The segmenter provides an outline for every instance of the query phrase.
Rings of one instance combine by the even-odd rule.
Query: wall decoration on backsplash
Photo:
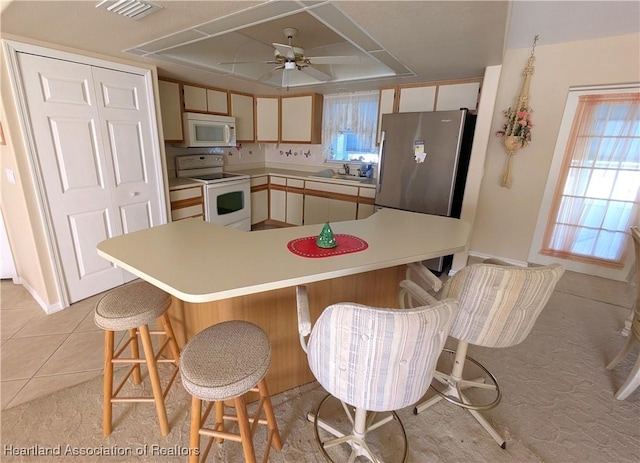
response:
[[[286,156],[288,157],[292,155],[292,151],[290,148],[289,150],[285,152]]]
[[[307,158],[309,158],[311,155],[311,151],[309,148],[309,150],[305,152],[304,153],[304,150],[302,154]]]
[[[512,183],[512,159],[518,150],[527,146],[531,141],[531,130],[533,124],[531,115],[533,111],[529,104],[529,89],[531,78],[534,72],[533,64],[534,60],[535,47],[539,37],[537,34],[534,38],[531,53],[523,74],[524,78],[522,88],[515,105],[502,112],[506,119],[501,130],[496,132],[496,136],[503,138],[503,144],[507,153],[507,157],[500,183],[501,187],[510,188]]]

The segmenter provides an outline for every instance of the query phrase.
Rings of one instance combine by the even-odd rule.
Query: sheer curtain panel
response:
[[[544,236],[542,254],[616,268],[621,268],[624,264],[625,252],[628,248],[628,228],[637,221],[640,185],[640,93],[619,93],[580,96],[549,218]]]

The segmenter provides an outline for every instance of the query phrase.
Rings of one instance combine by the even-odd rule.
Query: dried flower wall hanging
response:
[[[505,119],[502,129],[496,132],[496,136],[503,138],[503,143],[507,153],[507,157],[500,184],[504,187],[510,188],[512,183],[512,159],[518,150],[528,145],[531,141],[531,130],[533,126],[532,115],[533,111],[529,104],[529,90],[531,77],[534,71],[533,67],[535,47],[538,39],[538,35],[536,35],[533,42],[532,50],[523,74],[524,78],[521,92],[514,107],[509,108],[503,112]]]

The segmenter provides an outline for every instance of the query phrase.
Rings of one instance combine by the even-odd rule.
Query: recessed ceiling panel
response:
[[[142,50],[151,52],[149,56],[216,72],[222,75],[230,75],[276,87],[302,86],[351,80],[379,78],[397,75],[397,68],[406,76],[408,69],[388,54],[382,61],[365,51],[384,49],[332,4],[323,3],[302,11],[305,7],[303,3],[289,1],[268,3],[255,7],[131,48],[132,52],[137,53]],[[318,63],[314,63],[314,57],[318,57]],[[212,34],[202,38],[202,34]]]

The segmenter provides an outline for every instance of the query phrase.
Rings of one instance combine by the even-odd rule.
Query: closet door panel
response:
[[[110,188],[111,181],[104,150],[104,143],[91,67],[86,65],[23,53],[18,53],[18,60],[22,82],[29,111],[29,117],[37,155],[37,167],[45,192],[45,198],[64,278],[70,301],[75,302],[123,283],[123,274],[120,269],[99,260],[96,251],[96,244],[104,239],[121,234],[120,220],[114,213]]]
[[[142,216],[135,218],[129,216],[130,223],[142,224],[147,223],[149,227],[159,225],[162,220],[162,186],[156,173],[159,169],[160,155],[155,151],[150,120],[150,103],[146,97],[144,76],[101,68],[92,68],[96,88],[100,90],[97,104],[105,140],[105,158],[110,172],[113,202],[115,208],[145,204],[149,207],[131,207],[127,209],[129,215],[138,213]]]

